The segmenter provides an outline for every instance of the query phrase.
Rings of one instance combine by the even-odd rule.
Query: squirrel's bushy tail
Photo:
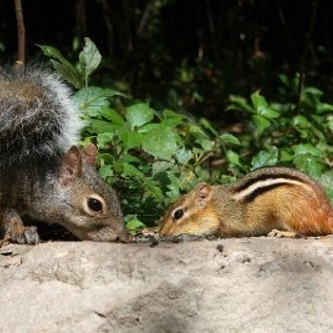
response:
[[[0,168],[14,164],[23,160],[35,162],[44,159],[49,159],[55,156],[61,155],[73,144],[77,143],[80,125],[77,113],[72,103],[70,89],[60,79],[57,75],[36,67],[19,69],[0,69]]]

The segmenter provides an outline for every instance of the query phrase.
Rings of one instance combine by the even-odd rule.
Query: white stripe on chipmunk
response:
[[[311,186],[307,184],[300,181],[290,179],[282,178],[272,178],[270,179],[264,180],[256,182],[252,184],[247,188],[234,195],[233,194],[233,199],[238,200],[242,199],[248,196],[257,190],[263,188],[268,187],[272,185],[279,184],[291,184],[301,186],[303,187],[311,190]]]

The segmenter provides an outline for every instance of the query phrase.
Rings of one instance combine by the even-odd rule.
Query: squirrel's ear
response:
[[[202,182],[198,184],[195,189],[196,194],[196,198],[198,202],[199,207],[202,208],[206,205],[206,203],[210,200],[212,191],[212,186],[211,186],[206,183]]]
[[[67,185],[72,182],[76,178],[80,176],[82,172],[82,155],[80,149],[76,146],[72,146],[67,152],[64,157],[61,165],[59,179],[62,184],[66,186]]]
[[[96,146],[92,143],[90,143],[82,149],[83,157],[83,161],[91,166],[95,168],[96,166],[97,156],[98,152]]]

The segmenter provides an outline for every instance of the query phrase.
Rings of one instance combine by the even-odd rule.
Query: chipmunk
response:
[[[204,183],[200,183],[191,191],[176,201],[165,213],[160,228],[160,236],[176,236],[182,234],[198,236],[239,237],[267,235],[274,236],[286,236],[293,237],[297,234],[308,235],[320,235],[333,233],[333,210],[326,194],[318,183],[302,172],[284,167],[266,167],[249,173],[241,179],[231,184],[214,186]]]
[[[127,236],[124,226],[123,215],[115,191],[98,177],[96,170],[97,149],[92,143],[82,149],[77,146],[80,123],[77,112],[72,104],[70,90],[57,75],[36,67],[0,69],[0,231],[4,241],[34,244],[38,242],[39,238],[36,227],[23,225],[26,220],[35,220],[50,224],[57,223],[65,227],[81,240],[105,241],[126,240]]]

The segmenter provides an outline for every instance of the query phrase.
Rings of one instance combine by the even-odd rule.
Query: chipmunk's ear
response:
[[[90,143],[82,149],[83,157],[83,161],[88,164],[94,168],[96,168],[97,155],[98,153],[96,146],[92,143]]]
[[[195,187],[196,199],[200,208],[206,207],[205,206],[210,199],[211,198],[212,190],[212,186],[206,183],[202,182]]]
[[[60,170],[59,179],[60,183],[65,186],[69,184],[74,181],[77,177],[81,176],[82,172],[82,154],[80,150],[77,146],[72,146],[67,152],[64,157],[62,163]]]

